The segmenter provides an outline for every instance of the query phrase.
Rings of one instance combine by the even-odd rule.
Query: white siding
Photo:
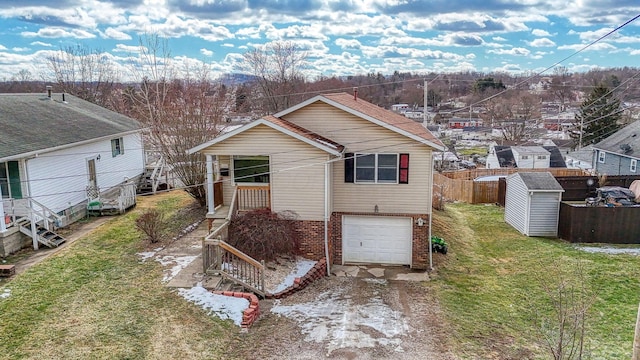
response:
[[[330,156],[325,152],[301,141],[284,134],[265,125],[259,125],[202,151],[205,153],[219,155],[268,155],[272,174],[270,178],[272,209],[275,213],[286,210],[295,211],[301,220],[322,220],[324,215],[324,165]],[[225,194],[225,201],[230,198],[230,194]]]
[[[557,236],[558,221],[561,196],[561,192],[534,192],[531,197],[529,216],[529,224],[527,234],[529,236]]]
[[[520,232],[526,235],[527,229],[527,220],[529,212],[529,199],[528,190],[520,177],[516,174],[515,174],[508,177],[506,181],[507,183],[505,199],[505,221]]]
[[[86,188],[88,184],[88,176],[87,159],[100,157],[100,160],[96,161],[97,185],[104,191],[123,182],[126,178],[133,178],[144,172],[144,152],[139,134],[131,134],[123,137],[124,154],[112,158],[111,140],[105,140],[52,152],[46,153],[26,161],[26,167],[29,193],[34,199],[55,211],[60,211],[86,200]]]
[[[344,212],[373,212],[376,204],[380,213],[413,213],[426,214],[430,213],[432,155],[429,147],[413,140],[324,103],[315,103],[285,116],[285,119],[328,138],[346,147],[345,153],[409,153],[409,184],[360,184],[344,182],[344,161],[337,161],[333,167],[333,211]]]

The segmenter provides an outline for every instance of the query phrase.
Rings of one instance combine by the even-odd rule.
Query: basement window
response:
[[[635,173],[637,168],[637,160],[635,159],[631,159],[630,166],[630,172],[631,172]]]

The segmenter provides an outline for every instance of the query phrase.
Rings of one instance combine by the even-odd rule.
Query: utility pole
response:
[[[423,89],[424,93],[424,97],[423,116],[423,124],[426,126],[428,123],[427,109],[428,103],[428,92],[427,88],[428,86],[428,82],[426,78],[424,80],[424,85]]]

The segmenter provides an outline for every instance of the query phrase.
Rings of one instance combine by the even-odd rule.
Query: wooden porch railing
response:
[[[237,192],[238,210],[241,211],[270,208],[270,185],[262,186],[247,186],[237,185]]]
[[[216,229],[203,240],[203,266],[206,273],[218,274],[225,278],[246,288],[263,297],[266,295],[264,283],[264,275],[265,267],[264,262],[259,262],[224,241],[228,235],[228,229],[229,221],[227,220],[224,224]]]

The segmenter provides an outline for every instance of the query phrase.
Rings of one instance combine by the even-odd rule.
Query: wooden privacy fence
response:
[[[473,204],[486,203],[498,203],[498,181],[473,182],[473,180],[455,179],[436,173],[434,176],[434,197],[438,197],[442,196],[445,200],[452,201],[459,201]]]
[[[549,172],[556,177],[565,176],[583,176],[587,173],[580,169],[553,168],[545,169],[523,169],[475,169],[451,172],[434,173],[434,197],[438,198],[442,197],[445,201],[459,201],[472,204],[489,203],[501,203],[501,194],[504,199],[504,194],[499,191],[500,185],[499,180],[491,181],[473,181],[475,178],[483,176],[506,176],[518,172]]]
[[[581,169],[553,168],[535,169],[511,168],[488,169],[473,169],[458,171],[446,171],[441,174],[453,179],[473,180],[476,178],[483,176],[504,176],[519,172],[550,172],[554,177],[563,176],[577,176],[588,175],[585,171]]]

